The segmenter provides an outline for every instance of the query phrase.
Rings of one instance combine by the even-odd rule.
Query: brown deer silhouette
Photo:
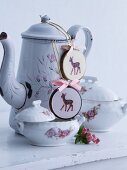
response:
[[[80,63],[79,62],[75,62],[74,64],[73,60],[73,57],[70,57],[69,62],[71,62],[72,67],[73,67],[71,72],[71,76],[74,70],[74,75],[77,75],[79,71],[80,74],[81,72]],[[77,67],[77,71],[76,73],[76,69]]]
[[[71,109],[72,112],[73,110],[73,100],[69,100],[65,99],[66,93],[62,93],[61,98],[63,99],[63,103],[64,103],[60,110],[62,110],[65,106],[65,111],[67,111],[67,112]],[[68,108],[67,110],[67,106],[69,106]]]

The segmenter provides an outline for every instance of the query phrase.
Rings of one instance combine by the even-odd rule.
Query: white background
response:
[[[127,42],[127,0],[44,0],[0,0],[0,32],[3,31],[7,32],[12,38],[15,46],[16,56],[15,55],[16,60],[15,69],[17,70],[20,54],[21,42],[21,38],[20,34],[24,31],[31,25],[40,22],[39,15],[49,15],[52,20],[62,26],[67,30],[70,26],[76,24],[80,24],[90,29],[93,35],[93,45],[87,60],[87,71],[86,75],[97,76],[101,84],[112,89],[121,97],[127,99]],[[9,106],[0,97],[0,111],[5,111],[9,109]],[[3,50],[0,43],[0,60],[2,60]]]

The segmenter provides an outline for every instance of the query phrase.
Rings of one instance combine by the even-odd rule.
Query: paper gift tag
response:
[[[65,52],[61,58],[60,63],[60,67],[61,73],[64,79],[71,80],[80,79],[84,76],[86,69],[86,62],[85,57],[81,51],[79,50],[74,49],[72,50],[67,51],[69,52]]]
[[[49,101],[49,105],[51,110],[55,115],[57,117],[63,119],[68,119],[72,118],[78,114],[81,108],[82,102],[81,97],[78,91],[71,87],[69,87],[65,88],[61,93],[58,89],[55,89],[53,93],[52,93]]]

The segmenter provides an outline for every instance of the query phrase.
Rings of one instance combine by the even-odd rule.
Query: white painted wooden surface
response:
[[[15,134],[13,130],[9,127],[8,122],[9,113],[1,113],[0,128],[0,170],[31,170],[35,169],[39,170],[52,169],[64,169],[66,170],[71,169],[75,170],[76,168],[81,169],[87,168],[87,170],[105,169],[112,169],[111,166],[115,170],[122,170],[127,169],[127,132],[118,132],[114,131],[106,133],[102,133],[96,134],[100,137],[101,141],[100,145],[91,144],[89,145],[77,145],[73,144],[73,142],[65,146],[55,147],[38,147],[30,145],[26,139],[22,136]]]
[[[61,168],[60,170],[127,170],[127,166],[126,161],[127,163],[127,157],[123,157],[121,158],[111,159],[99,161],[92,162],[83,164],[70,167]]]

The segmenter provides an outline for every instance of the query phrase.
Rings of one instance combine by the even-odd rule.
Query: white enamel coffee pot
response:
[[[46,15],[41,18],[41,22],[37,24],[33,25],[26,31],[21,34],[23,39],[20,59],[17,77],[17,80],[14,75],[14,48],[10,38],[4,31],[0,35],[0,42],[2,43],[4,50],[4,54],[3,61],[1,66],[0,75],[0,92],[1,96],[5,99],[7,103],[11,105],[12,107],[10,118],[10,126],[18,132],[17,125],[14,119],[16,113],[32,105],[32,102],[36,100],[41,100],[44,107],[49,108],[48,101],[49,101],[49,97],[52,91],[52,85],[50,81],[55,80],[60,78],[59,65],[60,59],[63,53],[62,45],[68,45],[72,39],[74,40],[79,30],[83,30],[85,37],[85,45],[84,49],[83,54],[87,57],[91,47],[92,43],[92,37],[91,33],[88,29],[78,25],[73,26],[66,32],[63,28],[56,24],[50,21],[50,18]],[[57,62],[55,61],[57,57]]]

